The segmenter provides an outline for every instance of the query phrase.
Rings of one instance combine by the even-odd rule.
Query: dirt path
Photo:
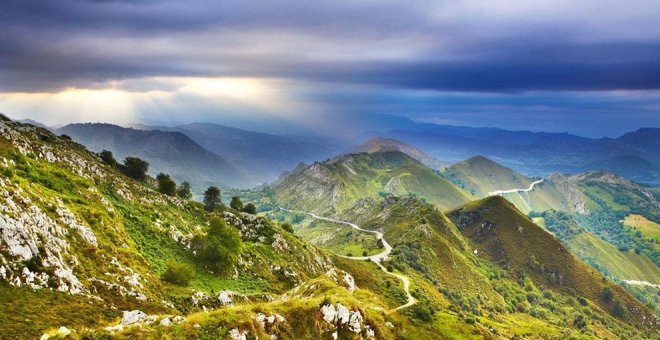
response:
[[[396,277],[403,282],[405,292],[408,300],[406,304],[397,307],[390,310],[389,312],[393,312],[413,305],[416,303],[416,299],[410,294],[410,280],[407,276],[387,271],[387,270],[381,263],[381,261],[386,260],[388,256],[392,251],[391,245],[383,238],[383,234],[380,232],[361,228],[356,224],[331,218],[319,216],[310,212],[302,212],[316,219],[322,220],[333,223],[347,225],[354,229],[363,232],[374,234],[377,239],[381,240],[385,250],[382,252],[374,255],[353,257],[338,255],[345,258],[364,261],[368,259],[375,263],[379,268],[388,275]],[[295,211],[279,207],[281,210],[294,213]]]

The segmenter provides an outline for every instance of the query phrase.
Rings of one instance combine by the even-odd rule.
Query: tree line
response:
[[[127,176],[136,180],[141,181],[147,178],[147,174],[149,167],[149,163],[137,157],[126,157],[122,165],[116,161],[112,152],[107,150],[103,150],[98,154],[103,162],[119,170]],[[189,200],[193,198],[190,183],[185,181],[178,186],[169,174],[159,173],[156,177],[158,185],[158,191],[166,195]],[[203,194],[203,199],[204,209],[208,212],[212,212],[222,207],[221,194],[221,190],[215,186],[209,186]],[[251,214],[256,214],[256,208],[254,204],[250,203],[244,205],[238,195],[231,198],[230,207],[235,210],[245,212]]]

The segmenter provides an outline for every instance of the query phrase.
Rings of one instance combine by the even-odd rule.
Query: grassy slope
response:
[[[488,196],[489,192],[520,188],[527,188],[534,180],[482,156],[476,156],[451,166],[444,170],[443,175],[461,186],[468,192],[474,193],[474,197],[481,198]],[[513,203],[517,208],[525,213],[532,211],[544,211],[552,208],[564,210],[568,204],[565,198],[552,183],[545,181],[535,186],[532,192],[505,194],[505,198]]]
[[[567,243],[574,251],[576,255],[585,260],[593,261],[606,269],[610,274],[615,276],[622,280],[641,280],[650,282],[656,284],[660,284],[660,270],[655,264],[642,254],[638,255],[633,252],[621,252],[614,246],[587,232],[583,232],[575,237]]]
[[[470,203],[460,209],[453,211],[450,215],[475,247],[492,261],[509,270],[512,275],[519,277],[530,277],[537,285],[544,285],[563,292],[574,291],[590,300],[600,308],[612,313],[613,304],[603,300],[602,295],[605,287],[609,287],[614,291],[615,299],[622,303],[626,312],[623,318],[629,322],[639,324],[653,318],[652,314],[631,296],[618,286],[605,280],[593,269],[576,259],[559,240],[535,224],[528,218],[522,214],[510,203],[499,197],[493,197]],[[647,323],[642,327],[650,327]]]
[[[465,190],[469,192],[474,191],[476,197],[486,197],[490,191],[505,190],[517,188],[527,188],[532,182],[532,180],[524,176],[509,168],[504,167],[482,156],[476,156],[451,166],[445,169],[445,174],[449,176],[453,176],[465,183]]]
[[[532,337],[544,334],[564,335],[571,334],[570,325],[575,315],[584,314],[591,320],[587,334],[598,337],[613,337],[613,332],[627,338],[635,334],[630,327],[617,321],[600,308],[598,294],[591,296],[593,302],[586,307],[575,303],[575,294],[572,290],[549,286],[546,282],[527,280],[522,288],[517,282],[517,275],[506,268],[501,268],[485,255],[480,246],[466,240],[453,222],[432,206],[411,198],[391,198],[382,203],[367,200],[348,210],[342,218],[354,221],[363,227],[384,230],[386,238],[394,248],[391,259],[385,263],[412,278],[413,295],[420,299],[420,306],[428,306],[436,311],[432,323],[422,323],[425,330],[449,338],[468,338],[475,335],[512,337],[518,335]],[[585,265],[570,256],[573,266],[600,282],[600,277]],[[614,286],[616,294],[637,307],[641,306],[622,290]],[[362,280],[362,272],[346,267],[342,267],[354,275],[357,280]],[[473,253],[473,249],[481,249],[477,256]],[[428,335],[424,333],[412,333],[421,337]],[[516,218],[527,219],[517,212]],[[534,252],[536,248],[529,248],[527,253]],[[498,198],[499,204],[505,204],[503,200]],[[408,312],[415,313],[416,306]],[[473,334],[465,334],[470,329]],[[554,242],[552,246],[561,246]]]
[[[649,220],[643,216],[636,214],[631,214],[626,217],[624,221],[624,225],[632,228],[635,233],[639,231],[641,233],[642,237],[655,243],[655,247],[656,251],[660,251],[660,224]]]
[[[468,201],[468,195],[452,184],[434,173],[425,166],[412,158],[398,151],[387,151],[378,153],[345,155],[333,160],[315,164],[295,171],[275,187],[275,198],[279,204],[315,212],[339,212],[349,207],[352,203],[361,198],[377,198],[385,193],[404,195],[413,193],[444,209],[457,206]]]

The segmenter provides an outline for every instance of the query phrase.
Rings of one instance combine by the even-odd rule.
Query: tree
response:
[[[254,204],[250,203],[248,203],[243,209],[243,211],[249,214],[256,214],[256,208]]]
[[[603,289],[603,291],[602,296],[605,301],[606,302],[608,303],[612,301],[613,297],[613,290],[609,287],[607,287]]]
[[[117,162],[115,158],[114,157],[112,152],[107,150],[102,150],[99,154],[99,156],[103,162],[113,167],[117,167]]]
[[[201,241],[200,254],[204,260],[210,262],[215,269],[223,273],[228,271],[236,262],[242,246],[241,238],[237,230],[231,227],[228,227],[222,219],[215,217],[210,220],[210,227],[207,235],[205,239]]]
[[[204,193],[204,207],[206,211],[210,212],[214,211],[220,202],[220,196],[221,192],[220,189],[214,186],[210,186]]]
[[[148,172],[149,163],[139,158],[135,157],[127,157],[124,161],[123,170],[124,174],[128,176],[137,180],[143,180],[146,176],[147,170]]]
[[[243,209],[243,204],[239,196],[233,196],[231,199],[230,207],[238,211],[242,211]]]
[[[623,305],[620,301],[615,301],[613,305],[612,315],[613,315],[616,317],[621,318],[625,316],[625,309]]]
[[[290,233],[294,233],[294,230],[291,224],[289,223],[285,223],[280,226],[284,229],[284,230]]]
[[[187,199],[188,200],[192,198],[192,196],[191,187],[189,182],[182,182],[177,191],[177,196],[183,199]]]
[[[171,178],[169,175],[163,173],[159,173],[156,178],[158,182],[158,188],[159,192],[171,196],[175,196],[176,194],[176,184]]]
[[[181,262],[169,261],[166,265],[166,271],[163,273],[161,278],[165,281],[182,286],[188,286],[190,282],[194,277],[195,273],[194,269],[190,266]]]

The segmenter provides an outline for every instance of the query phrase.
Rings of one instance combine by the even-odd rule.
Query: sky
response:
[[[261,126],[255,122],[288,122],[282,126],[333,133],[327,126],[339,127],[352,116],[398,115],[420,122],[566,132],[592,137],[617,136],[640,127],[660,127],[660,2],[656,0],[621,1],[599,0],[514,1],[508,0],[444,1],[371,1],[121,0],[62,0],[58,1],[2,0],[0,10],[0,111],[14,118],[30,118],[49,124],[90,121],[170,124],[201,121]]]

